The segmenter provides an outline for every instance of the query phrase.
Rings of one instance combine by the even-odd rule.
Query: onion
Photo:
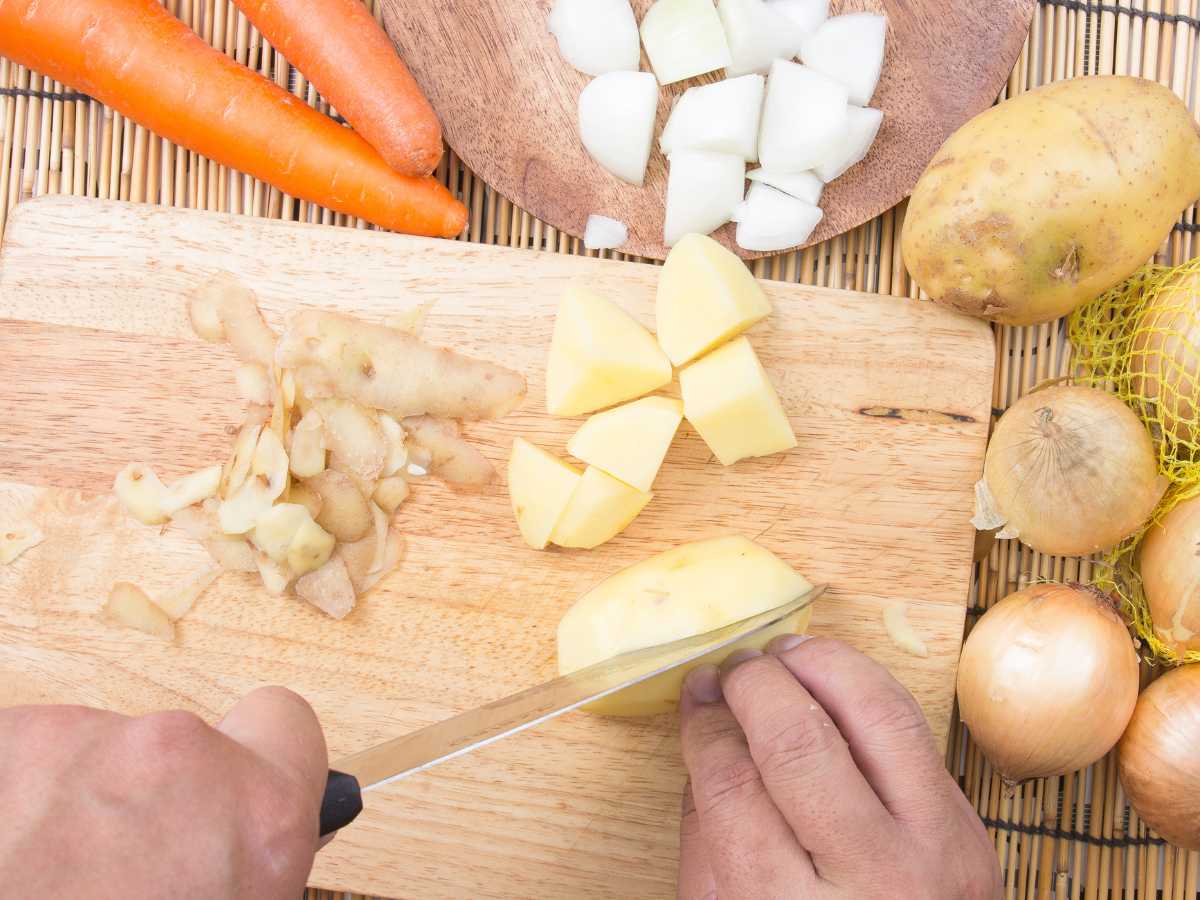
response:
[[[1008,784],[1065,773],[1088,766],[1106,754],[1119,740],[1133,711],[1139,687],[1139,666],[1133,643],[1111,597],[1081,585],[1037,584],[1004,598],[982,616],[963,645],[957,687],[961,718],[993,767]]]
[[[842,85],[815,70],[792,62],[777,60],[772,66],[768,80],[760,135],[759,156],[764,166],[780,171],[799,171],[813,168],[826,160],[839,144],[846,126],[847,116],[847,91]]]
[[[1159,523],[1148,530],[1140,546],[1138,560],[1140,574],[1156,635],[1178,654],[1200,650],[1200,533],[1200,496],[1183,502],[1170,511]]]
[[[1149,686],[1138,700],[1133,716],[1119,746],[1118,763],[1122,785],[1135,810],[1144,821],[1171,843],[1186,850],[1200,850],[1200,751],[1200,665],[1191,665],[1169,671]]]
[[[805,35],[812,33],[828,18],[828,12],[829,0],[769,0],[769,5],[789,18],[799,29]]]
[[[874,142],[883,120],[883,114],[880,110],[868,107],[861,107],[850,105],[847,110],[847,118],[846,127],[835,146],[825,160],[816,167],[816,175],[823,181],[827,183],[838,177],[865,157]]]
[[[766,184],[791,196],[814,205],[818,205],[825,183],[811,171],[784,172],[764,167],[747,172],[747,177],[752,181]]]
[[[556,38],[560,52],[566,61],[577,70],[593,76],[619,70],[638,71],[640,64],[640,47],[638,27],[629,0],[556,0],[548,21],[550,31]]]
[[[1200,270],[1180,274],[1165,282],[1134,324],[1129,366],[1132,392],[1146,399],[1152,406],[1144,412],[1158,419],[1170,443],[1186,442],[1195,443],[1200,437],[1196,427],[1200,414]]]
[[[766,80],[760,75],[752,74],[687,89],[679,99],[669,117],[660,138],[661,151],[668,156],[680,150],[696,149],[737,155],[748,161],[756,160],[758,155],[758,135]]]
[[[1166,487],[1166,480],[1158,474],[1155,453],[1149,434],[1135,414],[1117,398],[1099,389],[1080,386],[1055,386],[1024,396],[1000,418],[986,453],[983,484],[977,489],[977,511],[972,521],[981,531],[1004,525],[1000,537],[1016,537],[1033,549],[1052,555],[1084,555],[1110,548],[1134,532],[1149,518]]]
[[[641,37],[654,72],[661,84],[666,85],[729,66],[732,60],[720,19],[711,0],[657,0],[644,15],[641,27]]]
[[[651,149],[658,101],[658,86],[650,73],[620,71],[604,74],[591,81],[580,94],[578,110],[580,137],[588,153],[606,170],[625,181],[638,185],[642,184]]]
[[[707,234],[730,220],[742,199],[745,164],[740,156],[692,150],[674,153],[670,159],[664,230],[664,241],[669,247],[686,234],[693,232]]]
[[[718,11],[727,39],[732,62],[726,67],[728,76],[734,76],[752,72],[767,73],[775,59],[790,59],[798,54],[806,33],[786,14],[761,0],[718,0]]]
[[[866,107],[873,95],[881,74],[884,56],[887,21],[884,16],[867,13],[857,13],[830,18],[803,42],[800,57],[805,64],[827,75],[845,86],[851,103]]]
[[[762,252],[771,252],[795,246],[806,241],[823,216],[822,210],[818,207],[786,194],[760,182],[751,185],[744,202],[735,211],[734,220],[738,222],[736,241],[743,249]]]
[[[583,238],[584,246],[588,249],[612,249],[620,246],[625,243],[628,238],[628,228],[623,222],[601,215],[593,214],[588,217]]]

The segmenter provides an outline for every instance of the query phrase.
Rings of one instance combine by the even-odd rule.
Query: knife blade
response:
[[[330,773],[321,810],[321,832],[322,836],[347,825],[362,810],[361,794],[469,752],[697,660],[766,629],[807,608],[827,590],[822,584],[780,606],[692,637],[627,653],[589,666],[343,758]]]

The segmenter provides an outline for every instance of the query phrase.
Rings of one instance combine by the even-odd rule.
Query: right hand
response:
[[[684,792],[678,896],[683,900],[764,900],[795,897],[809,900],[991,900],[1003,894],[998,858],[978,816],[949,774],[919,707],[910,695],[885,669],[851,647],[831,639],[788,636],[776,639],[765,654],[739,650],[720,669],[705,666],[689,674],[681,700],[683,753],[691,779]]]

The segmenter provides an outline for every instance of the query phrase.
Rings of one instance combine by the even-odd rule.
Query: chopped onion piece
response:
[[[629,0],[556,0],[548,21],[550,31],[556,38],[560,52],[565,60],[577,70],[593,76],[620,70],[637,71],[640,64],[640,49],[638,28]]]
[[[740,247],[751,251],[768,252],[786,249],[804,243],[824,216],[821,209],[760,182],[752,184],[744,202],[736,212],[735,219],[738,223],[736,241]]]
[[[747,177],[752,181],[766,184],[791,196],[814,205],[818,205],[825,183],[811,171],[783,172],[763,167],[748,172]]]
[[[628,229],[626,225],[618,220],[597,214],[590,214],[587,220],[583,240],[585,248],[593,250],[612,249],[619,247],[628,240]]]
[[[31,523],[19,526],[0,526],[0,565],[10,565],[25,552],[41,543],[44,539],[44,533],[36,526]]]
[[[879,80],[883,64],[887,23],[886,16],[867,13],[856,13],[830,18],[803,42],[800,55],[806,65],[827,75],[847,87],[849,103],[864,107],[870,102]]]
[[[745,174],[745,163],[741,156],[704,151],[688,150],[673,154],[670,159],[664,231],[664,241],[669,247],[686,234],[693,232],[707,234],[729,221],[741,200]]]
[[[850,105],[847,111],[847,124],[839,142],[827,159],[816,168],[817,176],[827,183],[838,177],[865,157],[874,142],[882,123],[883,117],[882,111],[868,107],[861,107]]]
[[[811,169],[826,160],[839,143],[846,128],[848,106],[846,89],[839,83],[812,68],[778,59],[772,66],[767,85],[760,137],[759,154],[763,166],[779,171],[799,171]]]
[[[585,148],[595,161],[615,176],[636,185],[642,185],[651,149],[659,95],[654,76],[649,73],[620,71],[604,74],[591,81],[580,94],[578,110],[580,137]]]
[[[884,624],[890,638],[896,647],[909,654],[926,659],[929,654],[928,647],[915,630],[907,618],[907,603],[899,602],[886,607],[883,613]]]
[[[679,99],[669,117],[660,138],[661,151],[668,156],[680,150],[704,150],[737,155],[750,162],[758,158],[758,136],[766,81],[761,75],[750,74],[688,89]]]
[[[789,59],[797,55],[807,34],[786,14],[761,0],[718,0],[718,11],[726,34],[732,62],[727,68],[727,76],[734,76],[752,72],[767,73],[775,59]]]
[[[641,37],[654,72],[661,84],[666,85],[729,66],[733,62],[719,16],[711,0],[657,0],[645,14],[641,27]]]
[[[828,17],[829,0],[767,0],[770,6],[789,18],[802,34],[806,35],[815,31]]]

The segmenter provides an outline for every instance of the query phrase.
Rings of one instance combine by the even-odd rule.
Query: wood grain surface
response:
[[[239,414],[230,352],[198,342],[187,325],[182,297],[197,281],[225,268],[255,288],[272,325],[299,306],[321,306],[377,318],[435,299],[426,338],[521,369],[530,379],[530,400],[508,419],[466,428],[485,454],[501,467],[513,436],[522,435],[559,452],[580,420],[553,420],[542,411],[543,367],[557,297],[573,278],[584,281],[650,324],[657,269],[643,265],[73,198],[44,198],[16,208],[0,259],[0,522],[34,519],[48,538],[0,574],[0,703],[79,702],[130,712],[181,706],[213,720],[255,685],[283,683],[309,697],[325,725],[334,758],[552,676],[556,622],[577,595],[623,566],[681,542],[729,532],[746,533],[831,589],[816,611],[813,630],[849,640],[883,662],[915,693],[941,741],[947,735],[972,552],[972,486],[981,469],[992,388],[993,342],[986,326],[922,302],[767,282],[776,312],[750,334],[777,386],[800,439],[795,451],[722,469],[686,424],[671,450],[652,503],[623,536],[592,552],[535,552],[520,542],[502,483],[476,494],[456,494],[436,483],[421,484],[401,515],[409,550],[400,568],[346,620],[335,623],[296,600],[267,597],[250,576],[224,575],[180,624],[174,645],[113,627],[95,614],[114,579],[135,580],[153,594],[205,565],[205,553],[175,529],[143,528],[125,517],[107,493],[114,472],[129,460],[145,460],[169,479],[220,457]],[[681,768],[673,718],[628,722],[574,714],[369,795],[365,814],[318,857],[312,880],[320,886],[400,897],[673,897]],[[927,660],[905,655],[887,640],[880,610],[897,599],[910,602],[910,619],[932,649]]]
[[[667,167],[656,141],[643,187],[626,184],[603,170],[584,152],[577,133],[577,98],[590,78],[568,66],[546,24],[553,0],[514,3],[504,0],[381,0],[385,25],[442,119],[447,140],[472,170],[510,200],[556,228],[580,237],[589,214],[598,212],[628,223],[630,234],[624,252],[661,259],[666,253],[662,241]],[[958,126],[996,100],[1026,37],[1036,0],[832,0],[831,14],[866,10],[886,13],[889,23],[884,71],[871,105],[885,110],[882,129],[868,158],[828,186],[821,200],[825,216],[806,246],[858,226],[907,196],[933,153]],[[656,137],[675,97],[691,86],[716,77],[711,75],[661,88]],[[764,255],[740,250],[733,241],[733,226],[726,226],[715,236],[747,258]],[[639,21],[654,0],[631,0]],[[642,71],[651,71],[643,51]]]

